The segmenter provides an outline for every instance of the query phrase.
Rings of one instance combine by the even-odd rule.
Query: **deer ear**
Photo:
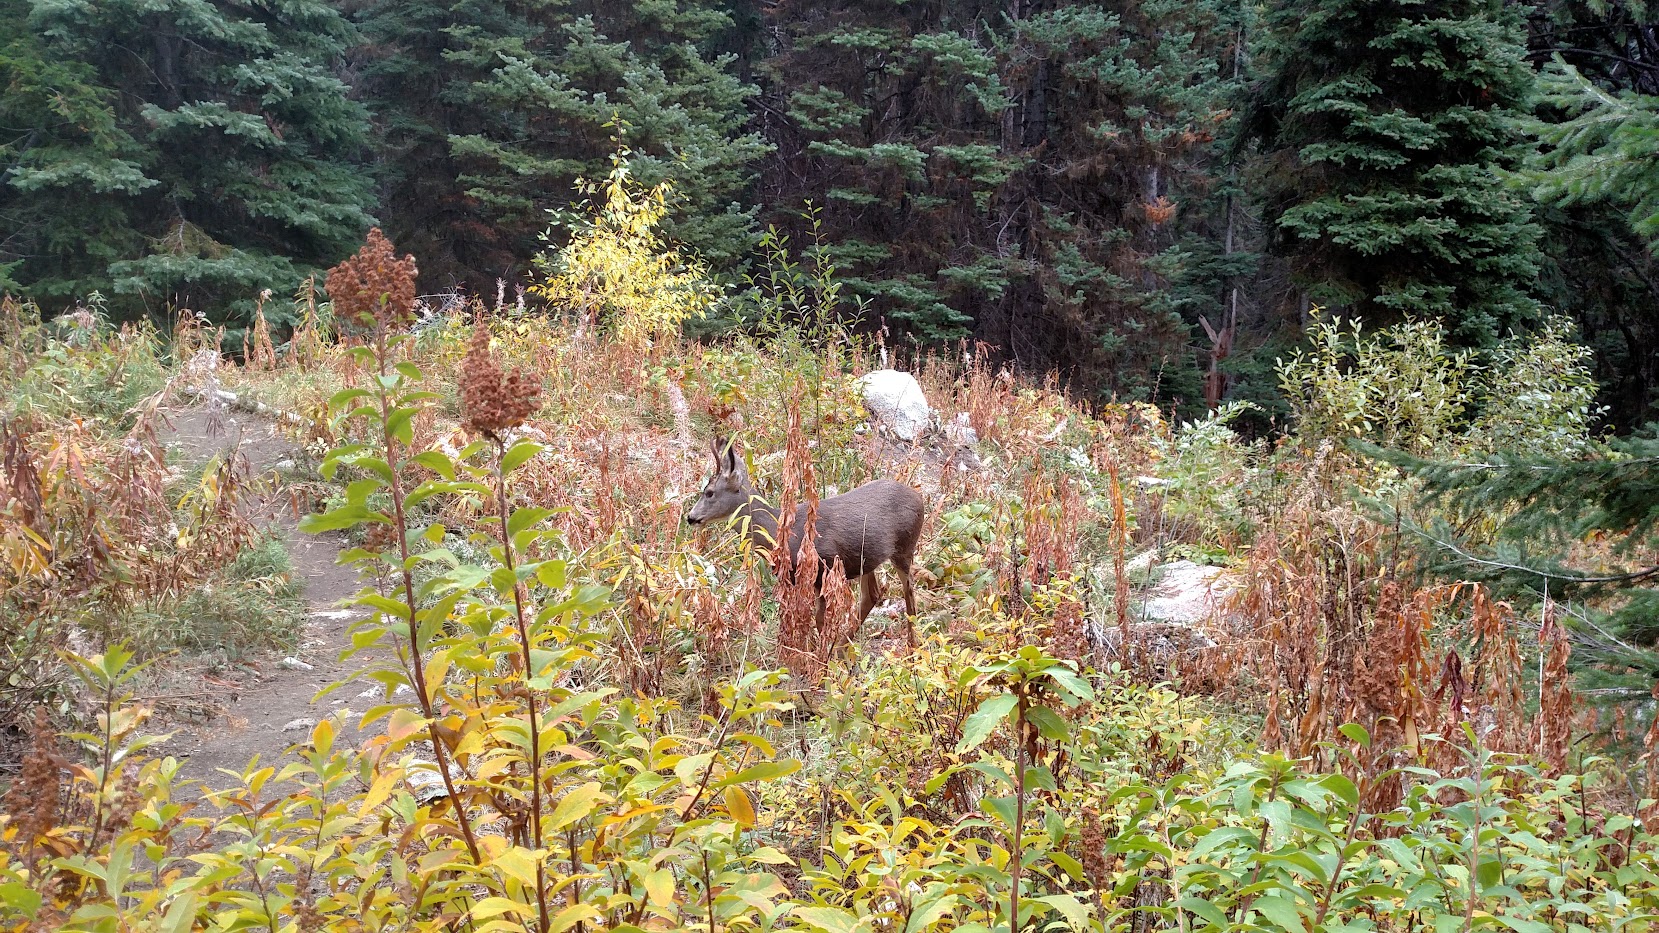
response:
[[[726,461],[727,465],[726,472],[730,475],[734,477],[741,475],[740,464],[737,441],[734,436],[728,443],[726,447]]]
[[[715,467],[715,473],[719,474],[723,469],[721,448],[722,444],[721,439],[717,436],[711,440],[711,452],[713,456]]]

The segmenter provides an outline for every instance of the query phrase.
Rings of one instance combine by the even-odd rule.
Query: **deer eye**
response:
[[[712,498],[712,490],[707,490],[706,488],[704,495],[705,498]]]

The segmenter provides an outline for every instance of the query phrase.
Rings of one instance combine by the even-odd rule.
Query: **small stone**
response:
[[[281,730],[283,733],[301,731],[313,728],[317,725],[318,721],[313,718],[298,718],[285,723]]]
[[[294,657],[285,657],[279,662],[279,666],[285,669],[307,672],[315,670],[314,665],[309,664]]]
[[[969,447],[978,443],[978,436],[976,431],[969,422],[969,416],[968,412],[962,412],[952,421],[943,426],[942,433],[947,443],[962,447]]]

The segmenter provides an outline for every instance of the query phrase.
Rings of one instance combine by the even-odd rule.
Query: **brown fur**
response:
[[[818,577],[817,624],[822,631],[825,604],[821,593],[825,570],[839,559],[848,580],[858,580],[861,595],[858,619],[860,626],[876,604],[880,590],[875,572],[883,563],[891,563],[900,579],[904,594],[908,643],[914,648],[915,638],[912,617],[916,613],[911,568],[925,510],[921,495],[908,485],[883,478],[819,502],[813,540],[820,562]],[[737,513],[747,520],[749,537],[754,544],[770,551],[775,545],[779,529],[778,510],[759,497],[733,442],[714,441],[715,470],[686,520],[693,525],[716,521]],[[808,506],[803,503],[796,510],[788,545],[791,562],[799,552],[806,531]]]

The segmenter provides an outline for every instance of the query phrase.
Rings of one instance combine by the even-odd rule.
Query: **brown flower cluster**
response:
[[[389,329],[413,321],[417,271],[413,256],[397,258],[393,246],[376,227],[369,231],[366,244],[360,251],[329,271],[326,280],[326,287],[338,316],[365,326],[380,324]]]
[[[498,439],[501,432],[521,424],[540,407],[541,386],[538,379],[528,371],[505,372],[489,350],[489,329],[480,321],[475,325],[469,349],[461,368],[460,387],[466,427],[471,431]]]
[[[51,727],[44,709],[38,709],[31,730],[31,746],[23,758],[21,771],[0,802],[0,813],[9,817],[17,832],[15,843],[17,852],[27,853],[58,824],[61,783],[61,774],[68,764],[57,751],[55,730]]]

